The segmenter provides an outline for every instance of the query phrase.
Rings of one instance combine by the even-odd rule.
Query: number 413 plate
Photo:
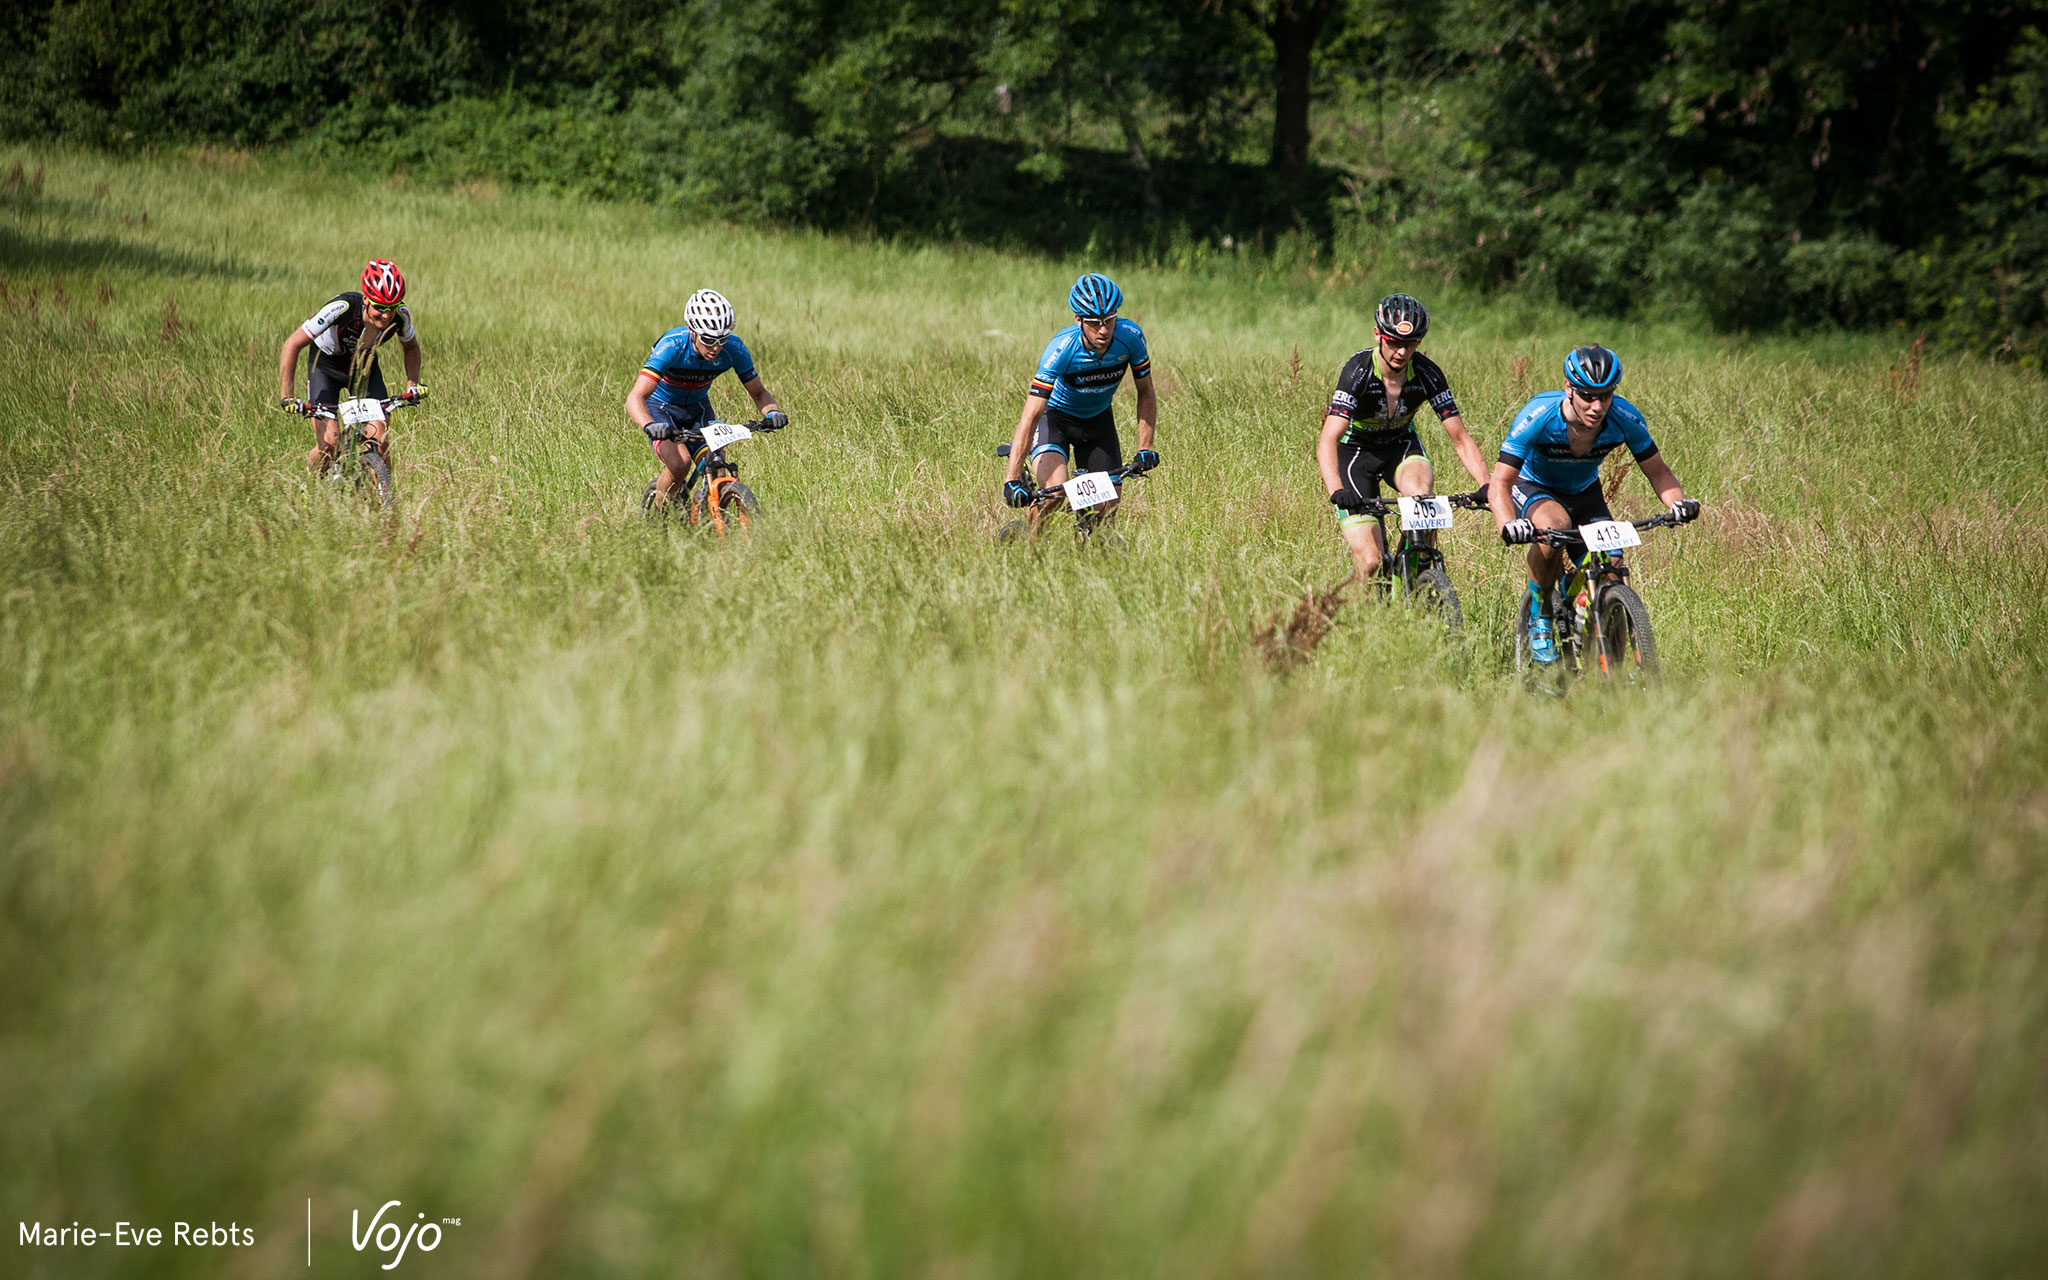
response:
[[[1076,510],[1082,510],[1111,501],[1117,496],[1116,486],[1107,472],[1090,472],[1079,474],[1064,482],[1063,486],[1070,506]]]
[[[1578,530],[1588,549],[1597,552],[1611,552],[1641,545],[1640,535],[1630,522],[1610,520],[1595,522],[1580,526]]]

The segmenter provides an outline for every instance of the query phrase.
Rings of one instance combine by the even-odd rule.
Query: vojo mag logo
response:
[[[382,1263],[381,1270],[393,1270],[403,1261],[408,1251],[416,1248],[420,1252],[433,1252],[443,1240],[443,1224],[456,1227],[461,1225],[461,1218],[427,1220],[425,1213],[416,1213],[414,1222],[404,1222],[402,1201],[394,1199],[385,1203],[365,1226],[360,1220],[360,1210],[353,1211],[351,1221],[351,1241],[355,1250],[360,1253],[373,1246],[381,1254],[390,1255],[390,1261]],[[395,1209],[399,1211],[386,1221],[385,1215]]]

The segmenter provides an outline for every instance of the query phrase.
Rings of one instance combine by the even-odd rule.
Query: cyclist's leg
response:
[[[388,420],[363,424],[363,433],[388,460]],[[389,395],[377,361],[373,359],[366,385],[361,394],[365,397],[382,400]]]
[[[708,406],[675,406],[650,403],[649,408],[655,430],[649,432],[650,447],[663,469],[654,482],[654,502],[664,504],[674,501],[682,484],[689,475],[693,459],[688,432],[708,417]]]
[[[1418,437],[1411,436],[1399,461],[1395,465],[1392,482],[1397,494],[1413,497],[1433,493],[1433,470]],[[1416,538],[1421,546],[1434,546],[1436,542],[1436,530],[1418,532]]]
[[[316,442],[306,457],[309,468],[316,476],[324,475],[339,451],[341,425],[334,409],[315,409],[312,421]],[[334,404],[340,400],[344,378],[321,368],[316,361],[309,375],[307,400],[309,404]]]
[[[1511,497],[1516,505],[1517,515],[1531,520],[1538,528],[1555,530],[1572,527],[1571,517],[1559,497],[1519,481],[1511,490]],[[1555,585],[1562,574],[1564,563],[1564,552],[1559,548],[1538,543],[1528,546],[1527,559],[1531,582],[1546,590]]]
[[[1372,517],[1339,510],[1337,514],[1340,532],[1352,557],[1355,578],[1370,579],[1378,570],[1385,557],[1384,534],[1380,522]],[[1344,487],[1365,497],[1379,497],[1384,463],[1380,456],[1357,446],[1339,443],[1338,448],[1338,466]]]
[[[1035,427],[1028,462],[1037,487],[1042,490],[1056,487],[1069,478],[1068,441],[1066,427],[1070,420],[1066,415],[1048,405],[1041,414]],[[1028,526],[1035,535],[1048,509],[1047,504],[1033,503],[1026,513]]]

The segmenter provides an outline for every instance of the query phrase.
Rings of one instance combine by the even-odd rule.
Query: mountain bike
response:
[[[1374,497],[1346,510],[1373,517],[1379,526],[1382,544],[1393,548],[1379,563],[1376,585],[1390,593],[1397,583],[1405,599],[1418,600],[1441,616],[1447,629],[1455,635],[1462,628],[1462,608],[1441,553],[1433,541],[1425,541],[1420,534],[1451,527],[1455,509],[1485,509],[1487,489],[1483,487],[1475,491],[1450,495],[1400,496],[1392,501]],[[1398,516],[1400,538],[1391,544],[1386,537],[1385,519],[1390,515]]]
[[[1008,544],[1021,539],[1053,512],[1064,506],[1076,512],[1076,541],[1085,544],[1095,539],[1115,549],[1121,549],[1121,540],[1108,525],[1113,512],[1105,514],[1098,508],[1121,496],[1122,486],[1127,480],[1141,478],[1148,472],[1129,463],[1108,471],[1072,473],[1070,460],[1069,479],[1057,486],[1032,490],[1027,505],[1031,515],[1025,519],[1009,521],[997,532],[998,543]],[[1010,457],[1011,444],[998,445],[995,451],[997,457]],[[1028,487],[1032,482],[1028,470],[1023,479]]]
[[[669,503],[685,509],[693,526],[709,525],[722,535],[729,524],[745,530],[759,511],[758,499],[739,478],[738,462],[726,455],[729,448],[756,435],[782,429],[767,425],[765,418],[741,424],[713,421],[682,430],[677,438],[689,450],[693,465]],[[650,482],[641,497],[642,512],[652,518],[661,514],[657,482]]]
[[[368,434],[368,425],[387,421],[390,412],[420,404],[419,396],[387,398],[353,398],[334,403],[306,403],[299,409],[303,417],[315,418],[331,412],[343,424],[334,460],[322,475],[359,493],[372,485],[380,506],[388,510],[397,505],[390,464],[388,430],[381,439]]]
[[[1517,610],[1515,641],[1515,670],[1526,673],[1546,665],[1556,667],[1560,680],[1592,670],[1621,684],[1636,685],[1651,682],[1658,671],[1655,641],[1646,606],[1628,582],[1629,570],[1620,553],[1626,548],[1641,545],[1640,530],[1676,527],[1680,522],[1668,512],[1642,521],[1598,521],[1575,529],[1539,530],[1536,541],[1566,550],[1570,569],[1549,591],[1554,644],[1559,656],[1555,664],[1536,664],[1529,643],[1529,608],[1526,600]]]

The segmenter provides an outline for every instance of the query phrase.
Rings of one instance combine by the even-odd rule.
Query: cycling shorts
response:
[[[347,377],[346,372],[326,367],[316,362],[311,370],[307,400],[310,405],[332,406],[349,397],[346,387]],[[373,361],[365,386],[360,393],[363,397],[381,399],[388,398],[388,392],[377,363]],[[332,420],[337,416],[333,407],[314,409],[313,416],[318,419]]]
[[[675,440],[681,437],[695,434],[697,428],[712,420],[714,416],[709,398],[690,403],[660,402],[650,400],[648,404],[651,420],[649,425],[643,429],[651,442]],[[684,451],[694,455],[694,448]]]
[[[1403,436],[1370,445],[1346,444],[1340,440],[1337,449],[1338,470],[1343,486],[1364,497],[1379,498],[1382,481],[1392,486],[1397,471],[1412,458],[1427,462],[1427,454],[1418,436],[1412,431]],[[1372,516],[1340,510],[1336,514],[1341,529],[1375,521]]]
[[[1030,457],[1034,462],[1041,453],[1062,452],[1068,456],[1070,468],[1075,473],[1111,470],[1122,465],[1122,456],[1112,411],[1107,409],[1091,417],[1078,418],[1048,405],[1041,415],[1034,434]]]
[[[1574,527],[1594,522],[1613,519],[1599,482],[1574,493],[1562,493],[1539,486],[1524,478],[1516,481],[1510,489],[1517,517],[1524,517],[1536,501],[1551,500],[1560,504]]]

